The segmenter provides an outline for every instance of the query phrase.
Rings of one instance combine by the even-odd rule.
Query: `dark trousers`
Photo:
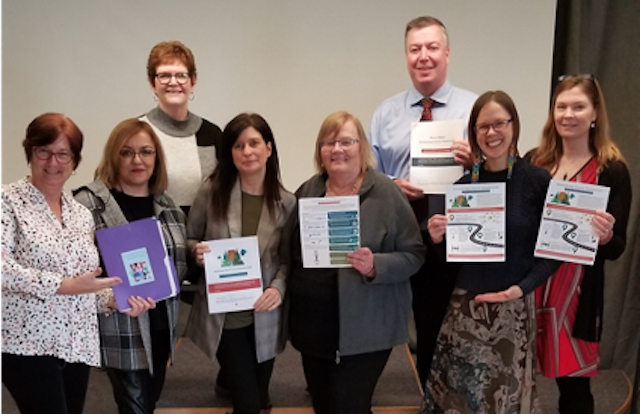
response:
[[[19,410],[23,414],[81,414],[83,410],[90,372],[88,365],[80,363],[68,363],[58,358],[49,356],[25,356],[2,353],[2,381],[13,397]]]
[[[312,398],[313,407],[316,414],[371,414],[371,401],[375,387],[388,360],[391,349],[352,356],[342,357],[337,365],[335,360],[314,357],[303,353],[302,358],[304,373]]]
[[[555,379],[560,392],[559,405],[559,410],[560,414],[594,414],[594,400],[590,388],[590,378],[586,377],[560,377]]]
[[[417,349],[417,368],[423,388],[428,377],[438,335],[443,320],[455,285],[455,277],[429,241],[428,234],[423,231],[423,239],[428,248],[424,264],[416,274],[411,277],[411,282],[413,297],[413,310],[416,329]]]
[[[152,331],[152,342],[153,376],[148,369],[138,370],[123,370],[112,368],[105,368],[111,383],[115,400],[118,407],[119,414],[153,414],[156,404],[159,400],[166,376],[166,369],[170,353],[170,335],[168,330]]]
[[[255,329],[253,324],[248,327],[223,331],[217,353],[218,362],[224,371],[224,377],[230,393],[234,409],[233,414],[258,414],[261,409],[271,408],[268,389],[274,363],[274,358],[258,364],[256,356]]]

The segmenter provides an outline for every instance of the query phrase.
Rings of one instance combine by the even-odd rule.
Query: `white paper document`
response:
[[[596,210],[606,210],[610,191],[609,187],[567,181],[551,180],[548,188],[534,254],[537,257],[548,258],[582,264],[593,265],[599,243],[599,239],[593,230],[592,219]]]
[[[244,237],[204,241],[212,251],[204,254],[204,262],[206,278],[209,310],[210,314],[248,310],[252,309],[255,302],[263,293],[258,241],[257,236]]]
[[[444,121],[416,122],[412,125],[411,134],[411,147],[410,182],[422,188],[425,194],[442,194],[446,192],[447,186],[457,181],[463,174],[463,168],[455,162],[451,147],[454,140],[464,138],[464,122],[460,120],[448,120]]]
[[[505,222],[506,200],[506,183],[475,183],[473,184],[465,184],[449,185],[446,194],[446,213],[448,220],[446,233],[447,257],[447,262],[504,262],[506,258],[506,239]]]
[[[303,264],[303,268],[320,268],[351,267],[347,260],[346,255],[360,247],[359,196],[310,198],[300,198],[299,203],[299,217]]]

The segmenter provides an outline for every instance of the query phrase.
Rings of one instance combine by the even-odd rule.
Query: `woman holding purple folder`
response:
[[[156,217],[160,223],[167,250],[175,264],[179,281],[183,278],[186,272],[187,245],[186,240],[186,216],[165,192],[168,180],[164,151],[157,136],[149,124],[137,119],[127,119],[118,124],[112,132],[105,146],[103,156],[95,174],[95,181],[75,191],[75,198],[92,212],[96,229],[106,228],[149,217]],[[167,362],[173,357],[177,336],[176,332],[179,301],[176,296],[156,303],[156,307],[134,319],[122,313],[99,318],[102,361],[112,385],[115,399],[120,413],[143,414],[152,414],[159,399],[165,378]]]

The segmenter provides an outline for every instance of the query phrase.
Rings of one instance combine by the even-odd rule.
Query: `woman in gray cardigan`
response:
[[[250,311],[209,314],[206,284],[205,278],[199,280],[186,334],[212,359],[217,358],[230,391],[235,414],[264,414],[270,411],[268,387],[276,354],[283,350],[284,342],[282,332],[282,301],[285,291],[285,276],[278,253],[281,231],[295,205],[295,197],[281,186],[279,175],[279,163],[273,134],[265,120],[260,115],[243,113],[232,119],[223,131],[219,164],[209,179],[201,186],[190,212],[187,231],[189,246],[198,264],[202,265],[204,253],[210,250],[202,241],[257,235],[258,240],[264,292]]]
[[[359,195],[360,209],[360,247],[346,256],[351,268],[304,268],[301,257],[298,215],[293,214],[286,233],[293,240],[285,250],[291,253],[288,282],[289,302],[289,327],[293,346],[301,352],[305,375],[316,414],[331,413],[370,414],[373,391],[393,347],[408,342],[407,330],[411,306],[411,289],[409,279],[422,265],[425,251],[417,222],[406,197],[388,177],[374,170],[374,159],[360,121],[352,115],[341,111],[328,116],[321,127],[317,140],[315,159],[318,173],[302,185],[296,192],[297,198]]]

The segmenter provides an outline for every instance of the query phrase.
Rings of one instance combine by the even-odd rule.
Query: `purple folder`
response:
[[[97,242],[107,273],[111,278],[116,276],[122,278],[122,283],[113,287],[113,291],[119,310],[123,311],[131,308],[128,302],[129,296],[149,297],[157,301],[176,296],[179,292],[179,286],[173,261],[167,252],[159,221],[152,217],[96,231]]]

